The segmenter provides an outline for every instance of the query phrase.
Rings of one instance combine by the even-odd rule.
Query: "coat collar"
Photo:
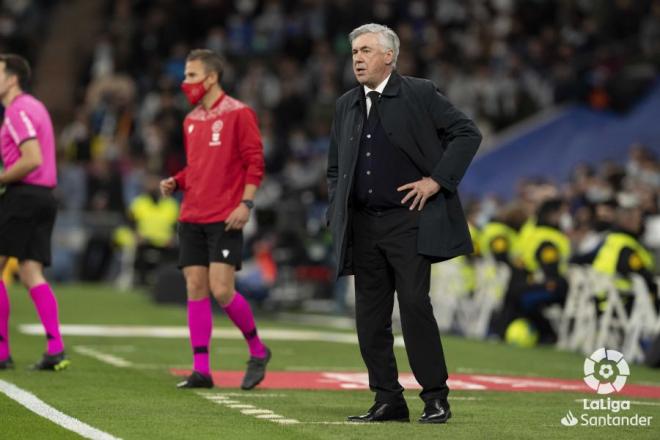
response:
[[[400,90],[402,78],[397,72],[396,70],[393,70],[389,80],[382,94],[384,96],[392,97],[398,95]],[[353,91],[352,101],[352,105],[359,105],[361,101],[364,101],[365,97],[364,93],[364,89],[362,85],[358,85]]]
[[[395,70],[393,70],[391,76],[382,94],[384,96],[390,96],[390,97],[398,95],[401,86],[401,82],[402,78]]]

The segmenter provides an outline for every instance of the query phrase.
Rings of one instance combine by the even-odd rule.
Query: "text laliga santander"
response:
[[[640,416],[638,413],[633,416],[612,416],[610,413],[605,416],[590,416],[584,412],[580,417],[582,426],[650,426],[652,422],[653,416]],[[597,399],[593,400],[587,399],[583,399],[583,410],[610,411],[614,413],[630,410],[631,406],[630,401],[624,400],[613,400],[609,398],[605,399]]]

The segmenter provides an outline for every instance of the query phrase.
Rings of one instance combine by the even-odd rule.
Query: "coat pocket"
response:
[[[449,204],[442,192],[432,203],[426,205],[420,217],[418,236],[418,251],[420,254],[437,257],[450,258],[465,253],[469,248],[469,238],[466,225],[462,224],[466,221],[462,218],[457,218],[456,213],[452,216],[449,211],[450,209]]]

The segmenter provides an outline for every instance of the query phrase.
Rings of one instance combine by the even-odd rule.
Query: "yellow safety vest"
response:
[[[536,217],[530,217],[523,225],[520,230],[517,236],[517,239],[511,252],[512,263],[519,268],[523,268],[524,266],[523,258],[524,246],[529,240],[530,235],[534,232],[536,225]]]
[[[599,250],[593,263],[593,267],[595,271],[615,277],[615,285],[618,290],[625,291],[632,291],[632,284],[630,280],[622,275],[617,273],[617,266],[621,253],[624,248],[630,248],[637,254],[641,261],[639,269],[644,268],[650,271],[654,271],[654,258],[633,236],[620,232],[612,232],[607,235],[603,244]]]
[[[559,269],[560,274],[566,273],[571,252],[571,247],[569,238],[563,233],[557,229],[545,226],[535,226],[533,231],[528,231],[525,242],[519,243],[522,250],[522,260],[527,271],[537,276],[541,276],[540,269],[540,265],[536,255],[538,250],[543,243],[548,242],[554,245],[557,249],[559,253],[558,257]]]
[[[156,202],[148,195],[139,195],[132,203],[129,210],[135,221],[137,231],[140,236],[144,237],[147,241],[156,246],[166,246],[171,240],[174,233],[174,226],[177,220],[178,214],[178,203],[172,198],[164,198],[160,199]]]
[[[492,255],[491,247],[493,246],[497,247],[501,246],[505,247],[510,258],[513,254],[516,243],[517,232],[512,228],[500,222],[490,222],[484,226],[480,235],[480,247],[482,255],[487,256]],[[501,244],[494,240],[505,240]]]

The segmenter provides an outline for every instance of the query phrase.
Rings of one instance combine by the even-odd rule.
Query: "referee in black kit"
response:
[[[467,225],[456,189],[481,142],[481,135],[473,122],[448,102],[431,81],[399,75],[395,69],[399,48],[399,38],[389,27],[376,24],[365,24],[352,31],[349,36],[352,47],[354,73],[360,85],[338,98],[332,130],[327,172],[329,192],[328,222],[332,231],[334,251],[339,276],[354,274],[356,291],[356,324],[361,353],[368,370],[370,389],[375,392],[375,403],[364,415],[348,417],[354,422],[409,421],[409,414],[400,383],[394,354],[391,321],[395,290],[398,295],[403,335],[411,368],[422,389],[420,396],[425,402],[424,412],[418,421],[424,423],[445,423],[451,416],[448,400],[447,371],[439,333],[429,297],[431,263],[471,253],[472,247]]]

